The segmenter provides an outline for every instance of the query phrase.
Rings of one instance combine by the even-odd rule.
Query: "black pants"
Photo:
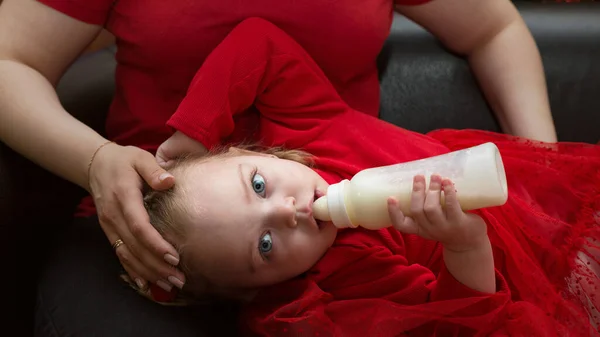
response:
[[[38,286],[35,319],[35,336],[53,337],[64,336],[108,336],[112,337],[125,336],[234,336],[236,329],[234,308],[215,305],[203,307],[172,307],[159,305],[139,295],[119,278],[122,269],[118,260],[99,225],[96,217],[76,219],[73,225],[66,229],[64,236],[58,240],[42,271]]]

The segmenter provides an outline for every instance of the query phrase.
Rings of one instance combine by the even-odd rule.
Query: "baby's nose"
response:
[[[286,197],[280,205],[276,208],[275,212],[278,219],[281,223],[294,228],[297,224],[296,215],[296,209],[295,205],[296,201],[294,197]]]

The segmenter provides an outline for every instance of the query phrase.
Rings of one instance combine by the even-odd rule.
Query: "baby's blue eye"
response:
[[[260,239],[259,246],[259,250],[261,254],[267,254],[271,251],[273,247],[273,243],[272,238],[270,233],[267,233],[263,235],[264,236]]]
[[[255,192],[256,193],[262,197],[265,197],[266,191],[266,184],[264,178],[259,174],[257,173],[253,175],[252,182],[252,187]]]

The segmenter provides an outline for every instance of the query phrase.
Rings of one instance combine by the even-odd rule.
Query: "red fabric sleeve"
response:
[[[449,272],[443,263],[440,271],[437,275],[435,286],[431,289],[430,300],[433,301],[440,301],[470,297],[486,297],[490,295],[470,288],[461,283]],[[496,281],[496,291],[507,293],[509,292],[508,285],[502,275],[495,269]]]
[[[115,0],[38,0],[39,2],[78,20],[88,23],[103,26],[106,22],[107,18]]]
[[[392,228],[389,228],[379,231],[378,235],[387,248],[395,254],[399,254],[406,258],[407,265],[419,265],[424,267],[431,271],[436,277],[436,281],[431,289],[430,300],[435,301],[454,299],[465,297],[486,296],[486,293],[479,292],[468,287],[459,282],[447,269],[443,260],[443,247],[439,242],[424,239],[416,235],[411,235],[403,234]],[[497,291],[508,291],[507,283],[499,271],[496,269],[496,283]]]
[[[292,147],[300,147],[306,142],[316,137],[329,124],[323,121],[331,118],[327,117],[345,111],[348,107],[337,94],[327,78],[305,51],[292,39],[277,27],[262,19],[252,18],[244,21],[234,28],[221,44],[214,49],[194,78],[185,97],[167,124],[204,144],[208,149],[218,144],[232,133],[235,125],[234,116],[244,112],[252,106],[256,107],[261,115],[261,123],[270,123],[268,136]],[[293,123],[289,123],[289,114],[295,115]],[[270,140],[262,139],[266,146]]]

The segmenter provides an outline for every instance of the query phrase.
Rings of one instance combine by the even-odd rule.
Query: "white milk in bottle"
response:
[[[429,187],[429,179],[432,174],[437,174],[452,181],[455,185],[460,206],[464,211],[501,205],[506,202],[508,195],[507,183],[503,163],[498,149],[494,143],[486,143],[477,146],[437,156],[409,162],[367,169],[358,173],[350,180],[344,180],[339,183],[330,185],[326,195],[315,201],[313,208],[315,218],[324,221],[332,221],[336,227],[340,228],[361,226],[370,229],[376,229],[392,226],[388,213],[387,199],[393,196],[398,200],[402,211],[406,216],[410,216],[410,203],[414,176],[419,175],[425,176],[427,188]]]

